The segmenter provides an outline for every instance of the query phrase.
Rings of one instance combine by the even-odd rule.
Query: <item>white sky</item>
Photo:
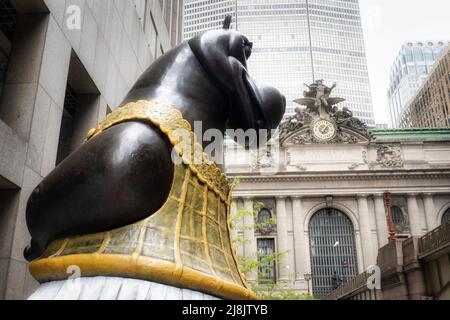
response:
[[[388,102],[386,94],[389,83],[389,76],[390,68],[403,43],[408,41],[431,40],[450,40],[450,0],[359,0],[361,9],[363,27],[364,31],[369,72],[376,119],[377,123],[388,123]]]

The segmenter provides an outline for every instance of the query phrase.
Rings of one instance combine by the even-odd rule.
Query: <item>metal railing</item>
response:
[[[338,300],[356,293],[361,291],[361,289],[366,288],[367,290],[367,281],[371,274],[364,272],[352,279],[333,291],[325,297],[325,300]]]
[[[442,225],[420,238],[419,243],[419,258],[423,258],[423,257],[433,253],[449,245],[450,245],[450,222],[446,222],[448,223]]]

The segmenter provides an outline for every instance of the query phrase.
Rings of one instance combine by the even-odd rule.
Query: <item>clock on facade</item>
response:
[[[324,141],[329,141],[335,138],[337,132],[336,127],[334,123],[328,120],[324,119],[320,119],[316,121],[313,124],[312,128],[314,137],[319,140]]]

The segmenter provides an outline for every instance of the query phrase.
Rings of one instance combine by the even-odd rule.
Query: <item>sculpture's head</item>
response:
[[[265,129],[269,140],[271,130],[277,128],[285,112],[286,101],[284,96],[279,91],[273,87],[257,83],[249,74],[247,70],[247,62],[252,52],[253,45],[245,36],[238,32],[230,29],[231,16],[226,16],[223,29],[210,31],[194,38],[189,41],[189,45],[201,64],[212,78],[216,85],[226,92],[228,98],[229,116],[227,123],[227,129],[241,129],[245,130],[254,129],[258,132]],[[250,148],[258,147],[262,141],[256,138],[251,141],[246,140],[245,147]]]

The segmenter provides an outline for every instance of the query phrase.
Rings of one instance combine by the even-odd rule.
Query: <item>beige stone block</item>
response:
[[[33,115],[33,108],[35,101],[37,89],[37,83],[23,83],[21,84],[6,84],[4,87],[0,110],[0,118],[17,133],[17,134],[25,139],[28,139],[30,133],[31,123]]]
[[[83,32],[81,38],[79,53],[79,57],[87,71],[92,74],[94,67],[94,63],[96,52],[96,45],[98,28],[93,16],[89,9],[85,11],[84,17]]]
[[[26,271],[24,286],[23,295],[23,299],[27,299],[37,290],[39,286],[39,282],[36,281],[31,274],[27,267],[27,273]]]
[[[124,11],[125,12],[127,6],[129,5],[130,1],[114,0],[114,4],[116,8],[116,9],[120,16],[120,18],[123,22],[124,15]]]
[[[99,99],[100,99],[99,104],[97,122],[98,123],[104,120],[106,116],[108,111],[108,107],[106,102],[102,96],[100,96]]]
[[[105,18],[105,24],[103,29],[99,24],[105,39],[109,47],[110,47],[112,28],[115,23],[114,24],[113,18],[116,16],[114,15],[116,8],[115,10],[114,2],[109,0],[106,0],[107,4],[107,11],[104,12]]]
[[[51,99],[50,98],[41,86],[39,86],[37,92],[34,110],[30,136],[29,140],[27,156],[27,165],[34,169],[37,172],[39,172],[41,167],[46,137],[47,127],[51,103]]]
[[[117,83],[117,77],[119,76],[119,72],[113,56],[114,55],[110,54],[108,60],[108,65],[106,87],[104,94],[105,99],[110,107],[113,109],[115,108],[116,95]]]
[[[8,180],[10,184],[14,184],[15,186],[20,187],[22,183],[23,173],[23,167],[25,162],[27,149],[27,144],[25,140],[14,133],[15,132],[0,119],[0,155],[1,153],[0,162],[0,176]]]
[[[49,25],[46,39],[46,43],[42,61],[42,65],[40,79],[40,83],[50,97],[59,105],[63,105],[64,101],[67,79],[70,61],[71,51],[70,45],[67,41],[60,29],[52,17],[49,21]]]
[[[109,50],[102,34],[97,32],[97,37],[95,55],[94,66],[94,70],[92,74],[92,77],[98,88],[100,92],[104,93],[106,89],[106,78],[108,71],[108,61],[107,57],[109,56]]]
[[[120,56],[121,50],[123,43],[125,37],[123,27],[121,23],[119,23],[120,17],[115,8],[111,8],[110,15],[109,19],[111,19],[110,23],[112,24],[110,32],[106,40],[112,54],[117,62],[120,61]]]
[[[131,48],[127,39],[121,49],[119,64],[120,71],[123,76],[127,86],[131,88],[131,87],[135,82],[135,77],[137,66],[137,58],[134,52]]]
[[[96,126],[98,122],[98,111],[99,107],[100,99],[99,95],[79,95],[77,103],[77,111],[75,115],[72,133],[71,150],[76,150],[82,145],[86,138],[86,135],[90,128],[92,128]]]
[[[0,258],[0,300],[4,300],[5,298],[6,289],[7,285],[7,277],[9,265],[9,259],[4,258]]]
[[[0,190],[0,258],[9,258],[11,250],[12,242],[14,234],[14,230],[16,219],[16,212],[19,200],[19,190]]]
[[[79,7],[81,11],[81,29],[68,29],[66,23],[64,23],[63,29],[64,33],[66,36],[75,52],[79,53],[79,49],[81,40],[81,35],[83,31],[84,23],[85,1],[86,0],[66,0],[65,3],[66,4],[66,8],[71,5],[75,5]],[[66,18],[68,17],[66,14]],[[60,0],[63,1],[65,0]]]
[[[65,1],[57,0],[44,0],[44,1],[46,5],[49,9],[55,20],[61,28],[66,22],[66,10]]]
[[[27,270],[27,263],[14,260],[15,259],[9,259],[9,266],[7,274],[7,286],[5,294],[5,300],[23,300],[23,295],[25,282],[25,278]]]
[[[61,127],[62,117],[63,113],[62,109],[53,102],[52,102],[49,115],[46,134],[45,145],[44,147],[42,165],[40,171],[42,176],[45,177],[54,169],[56,161]]]
[[[8,68],[8,72],[5,81],[7,83],[36,83],[38,80],[41,67],[42,53],[44,49],[47,28],[49,19],[47,15],[23,15],[19,17],[16,29],[14,45],[12,48],[11,57]]]
[[[146,69],[148,65],[148,52],[150,51],[148,45],[145,34],[143,29],[140,28],[138,32],[138,50],[137,52],[138,62],[140,66],[140,70],[142,71]]]
[[[102,35],[106,36],[106,31],[107,21],[109,13],[112,5],[113,7],[113,2],[109,0],[95,0],[94,2],[93,0],[92,12],[95,19],[99,28],[99,33],[104,34]]]
[[[130,89],[131,88],[123,78],[120,74],[117,78],[116,93],[115,101],[114,106],[116,107],[120,105],[126,96]]]
[[[20,194],[19,202],[18,206],[16,222],[15,226],[11,252],[11,258],[16,261],[20,261],[25,262],[23,255],[23,251],[25,247],[29,245],[31,239],[26,223],[26,217],[25,215],[27,202],[32,192],[35,188],[41,181],[42,177],[27,166],[25,166],[23,184]]]

